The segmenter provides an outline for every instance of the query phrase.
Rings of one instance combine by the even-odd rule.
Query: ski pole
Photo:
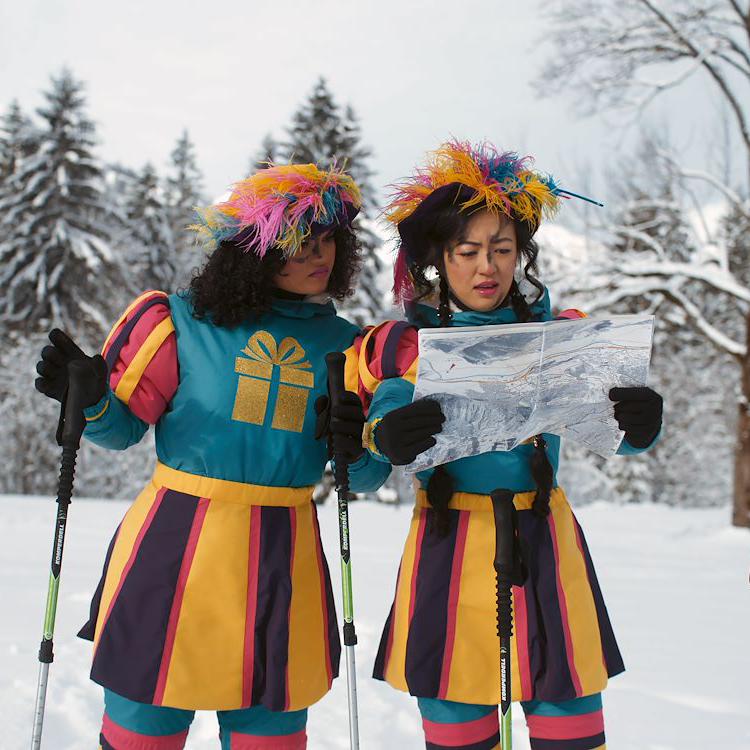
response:
[[[38,682],[31,745],[31,750],[40,750],[48,680],[49,667],[53,660],[53,640],[63,552],[67,522],[68,507],[71,502],[75,464],[81,436],[85,426],[85,420],[81,403],[81,392],[73,372],[69,369],[69,385],[61,406],[60,415],[57,432],[57,442],[62,448],[62,455],[57,497],[58,508],[54,534],[52,555],[42,639],[38,655],[39,665]]]
[[[354,623],[349,532],[348,501],[349,487],[348,464],[345,456],[334,454],[334,476],[337,493],[343,600],[343,638],[346,654],[347,680],[350,737],[350,750],[359,750],[359,741],[355,654],[354,646],[358,643]],[[345,391],[344,378],[345,355],[339,352],[326,354],[326,362],[328,370],[328,388],[331,405],[338,404],[341,394]]]
[[[491,493],[495,525],[496,545],[494,563],[496,576],[497,616],[497,631],[500,642],[500,682],[501,694],[500,715],[501,745],[502,750],[512,750],[511,700],[511,655],[510,651],[513,619],[512,606],[512,582],[514,558],[514,548],[516,521],[513,500],[514,494],[511,490],[497,489]]]

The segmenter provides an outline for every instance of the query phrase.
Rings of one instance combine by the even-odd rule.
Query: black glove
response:
[[[376,446],[390,461],[393,465],[403,465],[411,463],[418,455],[436,444],[436,440],[433,436],[441,431],[445,418],[438,402],[425,398],[389,412],[377,425],[375,429]]]
[[[651,388],[645,387],[611,388],[609,395],[610,399],[616,402],[614,409],[614,414],[619,426],[625,433],[625,438],[630,445],[635,448],[646,448],[654,439],[662,427],[663,401],[661,396]]]
[[[107,364],[99,354],[89,358],[62,330],[54,329],[48,334],[52,345],[45,346],[41,353],[41,359],[35,367],[40,376],[35,381],[35,388],[41,393],[62,403],[67,392],[69,379],[69,370],[73,370],[80,389],[83,407],[94,405],[105,395],[107,383]]]
[[[347,391],[341,394],[338,404],[332,405],[328,396],[320,396],[315,403],[315,410],[317,414],[315,436],[319,440],[327,435],[329,446],[329,455],[346,458],[347,463],[353,463],[363,454],[362,435],[365,419],[361,402],[358,396],[354,392]]]

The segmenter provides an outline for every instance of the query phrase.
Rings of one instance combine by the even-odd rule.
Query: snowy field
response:
[[[582,508],[578,514],[586,532],[628,669],[611,683],[604,699],[609,750],[750,750],[750,533],[729,527],[729,510],[676,510],[663,507],[594,505]],[[0,497],[0,750],[28,748],[37,674],[36,655],[41,634],[55,507],[53,501],[31,497]],[[86,618],[89,598],[97,582],[107,543],[127,504],[79,499],[71,507],[57,623],[55,662],[52,666],[43,747],[49,750],[88,750],[96,745],[101,711],[100,689],[88,680],[89,644],[73,636]],[[357,648],[362,748],[423,748],[415,700],[369,678],[373,659],[393,589],[400,551],[410,516],[410,509],[356,503],[351,510],[355,614],[360,644]],[[310,711],[309,748],[348,748],[345,677],[343,673],[330,694]],[[215,716],[198,714],[187,747],[193,750],[218,748]],[[321,523],[332,573],[338,576],[336,510],[331,503],[321,509]],[[529,747],[520,708],[515,713],[515,748],[525,750]]]

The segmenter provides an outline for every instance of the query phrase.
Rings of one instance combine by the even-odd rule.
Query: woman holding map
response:
[[[499,487],[511,491],[526,570],[518,570],[513,588],[512,699],[522,703],[534,750],[592,750],[605,747],[601,693],[610,678],[624,668],[582,531],[556,478],[561,440],[553,434],[541,434],[509,451],[468,456],[418,474],[415,510],[400,566],[393,605],[383,633],[373,676],[417,697],[428,748],[488,750],[499,745],[497,705],[500,701],[499,644],[495,627],[495,528],[490,493]],[[409,323],[387,323],[373,330],[366,363],[360,358],[360,378],[372,395],[364,434],[373,458],[396,465],[408,464],[434,444],[444,418],[437,401],[412,401],[417,365],[417,328],[492,325],[552,320],[549,293],[535,276],[538,248],[533,239],[543,216],[553,215],[566,193],[550,177],[531,170],[530,159],[498,151],[490,145],[450,142],[434,152],[425,167],[399,185],[386,214],[401,235],[393,290],[404,303]],[[620,428],[626,433],[618,452],[630,455],[648,449],[656,440],[661,428],[662,398],[649,388],[615,388],[609,393]],[[566,311],[561,317],[585,317],[577,311]],[[357,469],[351,472],[352,489],[357,490]]]

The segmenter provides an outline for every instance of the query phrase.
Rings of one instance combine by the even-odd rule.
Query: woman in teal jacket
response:
[[[177,750],[183,747],[196,708],[218,711],[222,748],[305,748],[307,708],[327,693],[338,670],[340,648],[333,596],[311,493],[329,457],[326,442],[315,439],[315,401],[326,392],[325,353],[349,349],[360,330],[337,315],[331,299],[348,295],[360,259],[351,223],[360,205],[359,191],[349,175],[308,164],[270,167],[235,185],[229,200],[199,211],[195,231],[212,253],[186,293],[146,292],[133,302],[113,328],[99,357],[86,357],[61,331],[54,331],[38,366],[37,388],[51,397],[64,398],[69,360],[81,359],[87,379],[86,439],[119,451],[137,443],[154,424],[157,460],[153,477],[128,510],[113,537],[82,636],[95,642],[91,678],[105,688],[105,712],[100,739],[101,749]],[[357,470],[379,484],[389,469],[361,451],[361,405],[352,393],[335,417],[340,428],[351,422],[354,436],[339,435],[338,453],[353,445]]]
[[[510,451],[469,456],[418,474],[415,508],[398,575],[394,602],[385,626],[375,668],[375,677],[418,697],[428,750],[451,747],[484,750],[498,747],[499,641],[496,634],[495,533],[490,491],[501,488],[512,490],[529,573],[524,584],[513,587],[515,618],[512,645],[512,697],[523,702],[533,750],[594,750],[605,746],[600,694],[610,677],[624,669],[583,533],[556,478],[560,440],[544,433]],[[371,397],[365,430],[370,454],[375,460],[405,465],[433,444],[444,419],[436,402],[427,400],[411,403],[418,358],[416,329],[420,327],[493,325],[552,319],[549,294],[535,276],[538,249],[533,239],[543,214],[554,212],[564,192],[549,177],[530,170],[527,159],[483,145],[449,143],[436,152],[427,166],[401,185],[386,215],[398,226],[401,242],[395,274],[395,291],[405,301],[409,323],[388,323],[373,331],[360,377]],[[619,454],[645,451],[656,439],[661,425],[661,398],[648,388],[613,389],[614,413],[625,433]],[[356,490],[360,481],[354,468],[351,486]],[[581,317],[577,311],[567,311],[562,317]]]

